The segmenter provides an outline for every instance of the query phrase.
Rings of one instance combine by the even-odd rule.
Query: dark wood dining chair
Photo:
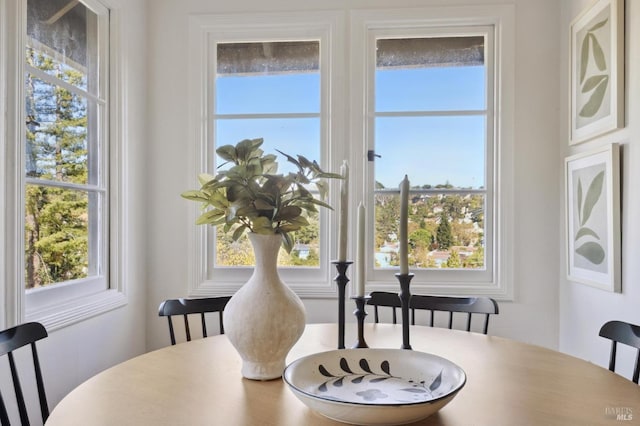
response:
[[[400,299],[398,294],[396,293],[381,291],[374,291],[369,294],[369,298],[367,302],[368,305],[372,305],[374,308],[374,322],[379,324],[380,320],[379,311],[379,307],[386,307],[391,308],[392,316],[392,323],[397,325],[397,315],[396,310],[401,307]]]
[[[0,357],[7,355],[21,424],[24,426],[30,424],[23,392],[17,369],[13,352],[27,345],[31,346],[32,357],[35,373],[35,377],[39,400],[41,414],[43,424],[49,416],[49,412],[41,369],[38,356],[35,342],[48,336],[47,332],[42,324],[35,322],[30,322],[0,331]],[[5,426],[10,425],[8,412],[0,392],[0,425]]]
[[[426,310],[430,311],[430,326],[435,326],[435,311],[448,312],[448,328],[453,330],[453,325],[454,313],[463,313],[467,315],[466,324],[466,331],[471,331],[472,325],[472,315],[476,314],[485,316],[482,326],[482,333],[487,335],[490,315],[495,315],[499,313],[499,308],[497,303],[494,299],[487,297],[462,297],[440,296],[423,295],[413,294],[411,298],[410,306],[411,310],[411,323],[415,326],[415,310]],[[379,322],[378,306],[388,307],[392,308],[392,322],[397,324],[397,318],[396,309],[402,307],[397,293],[376,291],[370,294],[371,298],[368,300],[368,304],[374,306],[374,322]]]
[[[183,298],[166,300],[159,305],[159,316],[166,316],[168,321],[171,344],[175,346],[176,342],[172,316],[182,315],[184,319],[186,338],[187,341],[191,341],[191,334],[188,315],[199,314],[201,318],[202,333],[203,337],[207,337],[205,314],[218,312],[219,316],[219,325],[220,333],[224,335],[223,311],[231,296],[224,296],[220,297],[200,298],[189,299]]]
[[[617,343],[622,343],[638,349],[634,368],[632,381],[637,384],[639,383],[640,369],[640,326],[625,322],[613,320],[606,323],[602,326],[599,332],[599,336],[612,340],[610,355],[609,368],[610,371],[615,371],[617,347]]]

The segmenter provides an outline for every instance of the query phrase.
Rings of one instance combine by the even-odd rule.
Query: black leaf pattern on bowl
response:
[[[366,376],[367,375],[362,375],[357,377],[352,380],[352,383],[358,384],[361,383]]]
[[[425,381],[423,380],[418,383],[415,383],[412,388],[404,388],[400,390],[412,393],[427,393],[431,394],[441,386],[442,382],[442,377],[443,369],[440,372],[427,388]],[[414,383],[414,380],[409,380],[409,383]]]
[[[366,377],[375,376],[368,381],[371,383],[378,383],[393,377],[390,372],[390,365],[387,360],[383,360],[380,365],[380,369],[383,373],[375,373],[371,368],[368,361],[363,358],[359,360],[358,364],[363,371],[364,372],[356,372],[350,367],[346,358],[342,357],[339,361],[339,366],[346,374],[335,375],[328,371],[328,370],[324,365],[320,364],[318,370],[322,375],[329,378],[329,379],[318,386],[318,391],[323,392],[328,392],[328,385],[332,385],[336,387],[342,387],[345,379],[352,378],[351,382],[357,384],[362,383]]]
[[[326,369],[322,364],[320,365],[319,366],[319,372],[323,375],[327,377],[336,377],[326,370]]]
[[[373,373],[370,368],[367,360],[363,358],[363,359],[360,360],[359,364],[362,369],[367,372],[371,374],[373,374]]]
[[[434,391],[438,388],[439,388],[442,383],[442,370],[441,370],[437,377],[434,380],[429,386],[429,390],[433,392]]]
[[[424,393],[428,392],[426,390],[421,388],[414,387],[412,388],[406,388],[400,389],[400,390],[412,393]]]
[[[341,359],[340,357],[340,366],[342,370],[348,373],[353,374],[354,374],[352,370],[350,368],[347,361],[343,356]]]

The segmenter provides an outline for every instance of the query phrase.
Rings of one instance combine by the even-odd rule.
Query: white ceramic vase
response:
[[[305,327],[305,309],[301,299],[278,277],[277,258],[282,240],[281,235],[266,235],[250,233],[249,238],[253,247],[255,256],[255,267],[252,275],[247,282],[238,290],[225,307],[224,314],[225,333],[242,358],[242,376],[248,379],[269,380],[281,377],[284,369],[286,356],[292,347],[302,334]]]

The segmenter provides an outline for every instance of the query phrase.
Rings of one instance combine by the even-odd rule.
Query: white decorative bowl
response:
[[[344,349],[319,353],[301,358],[288,365],[284,371],[283,378],[295,395],[310,408],[331,419],[352,424],[381,425],[397,425],[410,423],[426,418],[450,402],[466,382],[466,374],[460,367],[444,358],[435,355],[411,350],[391,349]]]

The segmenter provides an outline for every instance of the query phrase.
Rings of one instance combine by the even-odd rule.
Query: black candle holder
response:
[[[345,349],[345,343],[344,332],[345,328],[345,289],[348,282],[350,281],[346,274],[348,267],[354,262],[350,261],[334,261],[332,262],[336,267],[338,274],[334,279],[338,288],[338,349]]]
[[[411,295],[409,288],[410,282],[415,275],[411,273],[405,274],[396,273],[395,275],[400,284],[401,290],[399,294],[401,305],[402,322],[403,340],[401,348],[411,350],[409,335],[409,329],[410,325],[409,320],[409,314]]]
[[[356,306],[356,310],[353,312],[357,319],[358,329],[358,336],[356,342],[352,348],[369,348],[364,338],[364,321],[367,314],[365,310],[366,301],[370,299],[370,296],[356,296],[351,299],[355,300]]]

